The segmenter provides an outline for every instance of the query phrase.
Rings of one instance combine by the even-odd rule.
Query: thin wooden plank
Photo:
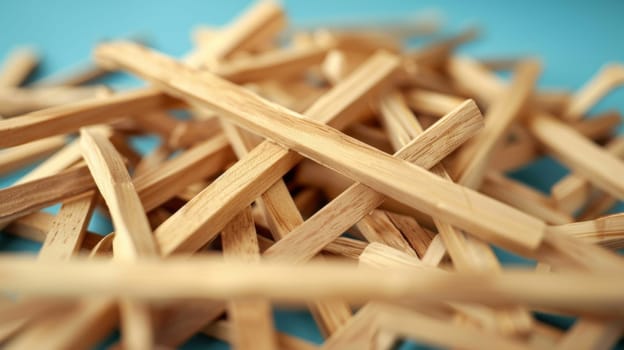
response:
[[[134,262],[120,261],[112,265],[109,259],[76,259],[40,264],[31,257],[3,255],[0,259],[0,271],[4,277],[0,282],[0,290],[39,296],[65,296],[104,295],[149,299],[196,298],[233,299],[251,297],[266,297],[273,300],[304,301],[328,298],[343,298],[354,302],[373,299],[440,301],[474,302],[489,305],[524,304],[530,307],[566,310],[579,314],[592,313],[596,315],[622,315],[622,303],[621,293],[624,283],[618,278],[619,270],[599,271],[593,273],[563,272],[555,274],[537,273],[532,270],[513,269],[499,274],[444,272],[423,268],[418,274],[410,273],[404,269],[387,269],[383,271],[359,268],[348,262],[327,262],[298,265],[261,262],[257,264],[223,262],[221,257],[198,257],[170,258],[165,261],[145,259]],[[201,274],[209,273],[210,278],[196,278]],[[162,280],[170,281],[163,285]]]
[[[597,74],[576,92],[571,101],[564,112],[564,117],[569,120],[576,120],[580,119],[603,97],[613,89],[624,83],[624,66],[620,64],[607,64]]]
[[[11,87],[17,87],[23,84],[34,69],[35,69],[39,62],[39,58],[37,53],[34,49],[27,47],[23,47],[12,50],[0,69],[0,88]]]
[[[301,262],[312,257],[317,253],[327,244],[339,236],[360,219],[383,202],[384,196],[361,184],[355,184],[323,208],[264,253],[267,258],[282,259]],[[400,151],[396,155],[409,159],[426,168],[431,167],[471,136],[480,128],[482,122],[474,104],[467,103],[450,113]]]
[[[271,307],[267,300],[259,299],[248,299],[228,302],[228,314],[234,332],[233,339],[234,349],[275,349],[277,345],[277,340],[272,318]],[[238,258],[253,264],[259,261],[260,253],[256,233],[250,208],[248,207],[239,214],[229,223],[224,227],[221,236],[224,256],[226,260],[231,257]]]
[[[54,136],[14,147],[3,149],[0,153],[0,174],[4,174],[28,165],[49,155],[65,145],[65,138],[62,136]]]
[[[352,178],[360,181],[385,194],[426,213],[447,216],[449,222],[468,230],[484,239],[514,250],[533,250],[539,245],[544,229],[543,222],[463,187],[446,182],[424,170],[405,161],[396,159],[371,147],[356,141],[333,129],[296,113],[276,106],[239,87],[208,74],[197,75],[194,70],[166,57],[129,43],[104,44],[98,48],[96,56],[101,60],[114,63],[157,82],[171,93],[219,111],[239,125],[294,149],[320,163],[337,170]],[[482,209],[476,217],[474,212],[476,208]],[[375,165],[375,171],[370,170],[371,165]],[[404,182],[409,177],[410,183]]]

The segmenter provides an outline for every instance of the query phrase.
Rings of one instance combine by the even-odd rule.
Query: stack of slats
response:
[[[8,349],[77,349],[93,347],[119,328],[121,345],[128,350],[177,347],[199,332],[229,342],[237,349],[391,349],[403,338],[441,347],[469,349],[609,349],[618,341],[624,328],[624,260],[613,251],[624,247],[624,215],[602,216],[624,196],[624,139],[614,134],[621,120],[618,111],[588,116],[588,112],[604,96],[624,82],[624,65],[608,64],[578,92],[545,91],[535,87],[542,66],[532,57],[488,62],[454,54],[456,47],[478,37],[474,29],[410,50],[402,45],[407,38],[428,35],[431,28],[417,23],[405,27],[322,28],[306,31],[288,29],[284,11],[274,2],[259,2],[224,28],[202,28],[195,33],[196,49],[182,59],[175,59],[129,41],[98,44],[94,54],[96,65],[24,86],[23,82],[38,61],[35,52],[21,49],[6,61],[0,75],[0,170],[4,175],[38,161],[35,167],[11,186],[0,190],[0,224],[4,233],[43,243],[36,257],[0,254],[0,342]],[[272,309],[286,304],[308,308],[325,340],[320,345],[275,330]],[[509,172],[530,164],[544,155],[552,156],[571,170],[545,194],[508,176]],[[147,80],[149,86],[124,92],[87,84],[108,71],[126,71]],[[536,267],[510,268],[501,265],[493,245],[537,262]],[[115,231],[103,236],[87,230],[95,209],[110,217]],[[577,317],[567,332],[535,318],[534,312]],[[159,145],[145,154],[138,154],[129,140],[146,135],[158,135]],[[41,209],[62,202],[55,215]],[[510,79],[501,79],[497,71],[511,71]],[[175,116],[182,108],[190,118]]]

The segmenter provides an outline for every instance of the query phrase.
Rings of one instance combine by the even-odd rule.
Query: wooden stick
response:
[[[479,188],[484,178],[489,161],[494,150],[512,123],[518,116],[528,102],[540,71],[540,64],[536,61],[530,60],[521,63],[515,72],[513,80],[499,98],[492,103],[485,115],[485,125],[484,130],[462,147],[453,164],[454,168],[452,172],[459,178],[458,182],[472,188]]]
[[[277,345],[279,349],[286,350],[313,350],[318,348],[313,344],[300,338],[295,337],[283,332],[277,332],[276,336],[277,338]],[[217,321],[206,327],[202,332],[205,334],[225,342],[233,343],[232,330],[232,326],[231,322],[221,321]]]
[[[624,198],[624,186],[616,174],[624,171],[624,163],[613,155],[608,153],[556,118],[543,113],[537,113],[529,120],[529,128],[538,139],[566,165],[592,182],[595,186],[620,199]]]
[[[5,120],[0,120],[0,147],[9,147],[40,139],[45,137],[73,132],[84,126],[110,121],[125,115],[137,112],[143,113],[150,110],[160,110],[174,105],[174,100],[151,89],[144,89],[131,92],[117,94],[107,97],[78,102],[52,108]]]
[[[590,182],[582,176],[576,173],[572,173],[561,179],[552,187],[551,191],[552,197],[558,206],[567,212],[572,213],[579,209],[588,200],[591,190]],[[624,155],[624,138],[620,137],[610,142],[605,148],[608,152],[621,159]]]
[[[109,73],[109,71],[90,62],[85,62],[58,73],[43,78],[34,82],[33,86],[36,87],[63,86],[76,86],[83,85],[104,76]]]
[[[50,260],[62,260],[67,259],[79,251],[86,234],[86,229],[90,219],[97,197],[94,192],[90,192],[78,198],[67,202],[63,204],[59,212],[53,221],[50,230],[47,234],[44,242],[39,254],[39,259]]]
[[[21,114],[83,100],[89,100],[101,95],[109,92],[108,88],[101,86],[90,86],[88,87],[56,87],[33,89],[5,88],[0,89],[0,113],[5,116],[11,117]]]
[[[13,147],[0,151],[0,174],[4,174],[20,168],[32,163],[49,155],[65,145],[65,137],[61,136],[55,136],[27,143],[19,146]]]
[[[622,320],[608,320],[585,318],[576,321],[572,327],[562,338],[557,345],[557,349],[601,349],[605,350],[612,349],[620,339],[624,324]]]
[[[6,256],[0,257],[0,271],[4,277],[0,282],[0,289],[28,295],[65,296],[104,295],[152,299],[193,298],[235,299],[250,297],[264,297],[276,300],[299,301],[339,297],[356,302],[371,299],[418,299],[431,302],[445,300],[481,303],[487,305],[506,305],[520,303],[535,307],[547,307],[606,315],[622,315],[621,291],[624,285],[617,277],[617,272],[597,272],[592,274],[564,272],[556,274],[547,274],[516,270],[496,274],[439,272],[424,269],[417,274],[401,269],[389,269],[382,271],[356,268],[350,263],[312,263],[297,266],[271,263],[254,264],[223,262],[221,258],[171,258],[166,261],[150,260],[111,263],[108,259],[86,260],[79,258],[66,262],[53,262],[41,264],[30,257]],[[210,278],[198,279],[198,273]],[[170,282],[163,284],[163,279]]]
[[[340,235],[352,225],[379,205],[385,199],[382,195],[361,184],[355,184],[293,231],[265,252],[266,257],[285,259],[289,261],[303,261],[313,256],[327,244]],[[457,146],[479,129],[481,121],[474,104],[466,103],[458,108],[429,129],[400,151],[397,155],[414,161],[419,165],[428,168],[435,164]],[[433,152],[441,152],[437,158]],[[472,124],[474,128],[467,128]],[[467,129],[461,130],[462,126]],[[456,136],[452,135],[457,132]]]
[[[150,227],[144,212],[141,202],[123,162],[112,144],[104,137],[86,129],[81,129],[81,143],[83,156],[108,207],[116,230],[116,235],[113,243],[114,249],[114,258],[121,260],[129,260],[134,261],[140,257],[155,257],[159,256],[158,248],[152,236]],[[148,349],[152,347],[154,336],[152,332],[151,312],[148,305],[123,297],[120,301],[123,336],[123,341],[129,348]]]
[[[272,1],[260,1],[237,18],[234,22],[230,24],[206,45],[199,47],[196,52],[187,58],[187,62],[194,65],[200,65],[204,64],[211,66],[222,60],[230,58],[233,54],[258,45],[274,38],[284,27],[286,22],[284,12],[278,4]]]
[[[257,147],[247,156],[232,167],[155,231],[156,237],[163,252],[167,254],[177,251],[198,249],[211,239],[225,223],[246,205],[248,205],[295,164],[299,157],[293,152],[288,152],[274,143],[266,142]],[[323,120],[334,120],[342,124],[348,124],[353,112],[358,110],[367,103],[367,98],[384,84],[396,66],[396,60],[384,56],[379,56],[342,83],[310,109],[308,114]],[[230,176],[226,174],[244,174],[243,178],[239,175]],[[211,209],[206,211],[206,206]]]
[[[417,112],[424,113],[429,115],[441,117],[460,104],[465,100],[463,98],[422,90],[411,90],[406,93],[406,99],[411,109],[415,110]]]
[[[365,237],[368,242],[377,242],[387,245],[403,252],[411,256],[417,257],[417,255],[401,232],[398,230],[385,212],[378,210],[373,210],[370,214],[366,215],[361,220],[356,223],[356,227],[361,234]]]
[[[447,215],[449,222],[464,228],[486,240],[491,241],[514,250],[533,249],[540,243],[544,223],[516,210],[459,186],[444,181],[418,167],[392,157],[366,145],[351,139],[331,128],[290,111],[282,109],[239,87],[207,74],[198,77],[194,70],[179,64],[168,58],[128,43],[100,46],[97,55],[100,59],[112,61],[155,80],[169,91],[177,95],[220,111],[242,126],[294,149],[314,160],[348,175],[387,195],[425,212]],[[479,219],[475,220],[473,208],[486,208],[490,209],[479,213]],[[240,107],[243,100],[245,105],[254,105],[253,111]],[[370,164],[380,167],[374,171],[370,171]],[[411,178],[410,183],[404,183],[405,178]],[[177,78],[170,77],[169,73],[174,73]],[[136,57],[142,57],[139,65]],[[332,153],[322,152],[330,148]],[[515,229],[510,233],[511,226]],[[470,207],[469,214],[466,206]]]
[[[23,84],[34,69],[35,69],[39,62],[39,57],[34,49],[26,47],[13,50],[5,61],[0,69],[0,88],[11,87],[17,87]]]
[[[500,264],[494,253],[487,244],[460,231],[438,218],[433,218],[434,223],[438,229],[439,233],[447,248],[456,268],[461,271],[488,271],[496,274],[501,268]],[[424,131],[408,108],[401,95],[395,93],[387,96],[382,100],[381,111],[384,124],[395,140],[394,142],[397,146],[405,143],[405,139],[410,139],[416,137]],[[504,333],[526,333],[531,329],[532,319],[527,311],[516,307],[497,311],[494,315],[487,315],[486,318],[496,317],[496,324]],[[474,176],[466,172],[459,182],[472,187],[478,186],[481,176]],[[439,164],[431,170],[447,181],[452,181],[442,164]],[[467,168],[466,171],[482,172],[482,167]]]
[[[567,107],[564,113],[565,118],[569,120],[577,120],[582,118],[599,100],[613,89],[624,83],[624,66],[617,64],[607,64],[600,71],[575,94],[571,102]]]
[[[557,232],[566,235],[570,235],[584,240],[591,243],[600,245],[614,249],[620,249],[624,243],[624,215],[620,214],[616,214],[599,218],[594,220],[577,222],[564,225],[560,225],[551,227],[551,231]]]
[[[233,344],[236,349],[275,349],[277,345],[277,340],[273,323],[270,304],[266,300],[260,299],[230,301],[228,308],[228,314],[232,324],[234,333]],[[260,255],[257,238],[249,206],[224,227],[221,237],[225,259],[232,257],[253,263],[259,261]]]
[[[484,182],[480,189],[482,193],[513,206],[529,214],[539,218],[550,224],[566,224],[574,221],[572,217],[566,213],[558,209],[550,198],[537,191],[530,187],[496,172],[487,172]]]
[[[295,228],[303,223],[303,219],[294,202],[284,182],[280,179],[271,186],[261,197],[257,202],[262,209],[274,237],[277,240],[281,239]],[[342,326],[351,317],[351,310],[348,304],[336,300],[332,302],[318,302],[310,304],[310,310],[318,325],[322,333],[327,336],[330,335]],[[240,157],[246,155],[255,145],[249,134],[227,123],[224,123],[224,129],[228,135],[230,140]]]
[[[267,79],[273,79],[277,77],[284,79],[304,72],[312,66],[316,65],[321,63],[328,51],[328,47],[318,46],[309,46],[309,47],[285,49],[279,49],[256,55],[230,60],[225,63],[219,65],[215,68],[214,73],[224,78],[236,83],[242,83]]]

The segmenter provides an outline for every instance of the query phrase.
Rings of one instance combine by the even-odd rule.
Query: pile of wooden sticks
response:
[[[477,37],[474,29],[412,49],[403,48],[404,39],[424,34],[427,28],[417,25],[398,28],[327,28],[310,31],[289,31],[283,8],[272,2],[259,2],[224,28],[202,28],[195,33],[196,49],[178,60],[131,42],[109,42],[96,46],[94,67],[24,86],[22,82],[38,61],[31,51],[20,51],[7,60],[0,75],[0,168],[4,175],[38,161],[33,169],[11,186],[0,190],[0,224],[4,233],[43,242],[37,257],[0,254],[0,342],[8,349],[77,349],[93,347],[119,328],[124,349],[174,348],[201,332],[231,343],[236,349],[390,349],[403,338],[443,347],[469,349],[612,348],[624,331],[624,260],[614,251],[624,247],[624,215],[603,216],[624,194],[624,138],[614,135],[621,118],[617,112],[588,116],[588,111],[608,92],[624,82],[624,65],[607,65],[578,92],[545,91],[535,88],[541,64],[535,59],[488,61],[455,55],[456,47]],[[283,304],[308,307],[325,340],[318,345],[275,330],[271,309]],[[546,194],[505,175],[545,155],[553,156],[571,170]],[[115,69],[145,78],[148,86],[126,92],[84,83]],[[534,268],[504,268],[494,253],[492,245],[538,262]],[[103,236],[86,230],[95,209],[110,217],[115,231]],[[576,317],[573,326],[565,332],[534,317],[535,312]],[[131,147],[131,138],[158,134],[160,145],[143,156]],[[56,203],[63,203],[56,215],[40,210]],[[512,71],[509,79],[500,78],[497,71]]]

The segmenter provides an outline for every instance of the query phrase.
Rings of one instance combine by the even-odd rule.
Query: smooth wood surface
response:
[[[385,194],[426,213],[447,216],[449,222],[466,229],[484,239],[511,249],[535,249],[540,242],[543,231],[543,222],[462,187],[444,181],[418,167],[392,157],[354,140],[331,128],[295,113],[276,106],[247,91],[215,77],[204,74],[199,78],[190,68],[181,65],[166,57],[129,43],[117,43],[99,47],[97,53],[98,59],[112,61],[125,68],[130,69],[156,82],[173,94],[220,111],[242,126],[294,149],[316,161],[358,180]],[[473,208],[487,209],[478,213],[480,220],[475,220]],[[376,171],[370,171],[370,164],[375,164]],[[409,183],[404,183],[406,178],[412,179]],[[138,65],[137,57],[143,58]],[[176,79],[170,76],[175,71]],[[323,150],[333,150],[329,154]],[[227,91],[231,93],[215,93]]]
[[[577,120],[581,118],[603,97],[613,89],[624,83],[624,66],[620,64],[608,64],[601,68],[601,70],[589,81],[576,92],[571,101],[564,112],[564,116],[568,119]]]
[[[28,165],[49,155],[65,145],[65,138],[62,136],[55,136],[31,142],[18,146],[5,149],[0,152],[0,174],[4,174]]]
[[[23,84],[34,69],[35,69],[39,62],[39,58],[37,53],[34,49],[27,47],[23,47],[12,50],[5,59],[0,70],[0,88],[11,87],[17,87]]]

